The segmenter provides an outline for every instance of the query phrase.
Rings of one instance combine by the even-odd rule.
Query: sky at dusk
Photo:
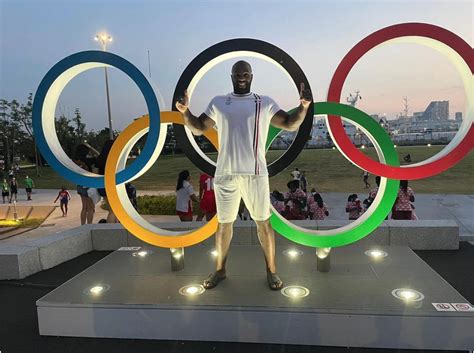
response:
[[[34,92],[45,74],[56,62],[75,52],[100,48],[93,39],[96,33],[106,29],[114,38],[107,50],[123,57],[135,65],[148,77],[154,88],[163,98],[162,110],[169,110],[175,85],[188,63],[203,50],[220,41],[242,37],[264,40],[281,48],[296,60],[307,76],[316,101],[324,101],[333,72],[341,60],[351,47],[371,33],[386,26],[404,22],[424,22],[441,26],[457,34],[472,46],[474,42],[473,15],[473,1],[468,1],[183,1],[50,1],[0,0],[0,98],[15,99],[24,102],[29,92]],[[434,49],[414,44],[394,44],[381,47],[365,55],[352,70],[345,83],[343,97],[358,89],[363,99],[358,103],[358,107],[370,114],[385,114],[391,119],[403,110],[403,97],[408,96],[409,113],[423,111],[432,100],[449,100],[451,118],[457,110],[463,112],[466,101],[461,78],[450,61]],[[76,107],[82,111],[88,129],[99,129],[107,124],[107,115],[103,69],[93,69],[74,79],[65,89],[58,104],[57,113],[71,117]],[[114,128],[123,129],[130,121],[146,112],[145,103],[137,87],[121,72],[112,68],[109,72],[110,90]],[[282,72],[270,63],[257,59],[249,59],[254,71],[253,91],[271,96],[286,110],[298,105],[297,89]],[[199,115],[213,96],[231,92],[230,69],[235,59],[217,65],[200,82],[194,94],[191,106],[193,112]],[[151,58],[151,78],[148,66],[148,50]]]

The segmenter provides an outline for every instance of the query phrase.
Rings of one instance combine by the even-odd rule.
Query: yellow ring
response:
[[[108,201],[112,210],[117,218],[126,229],[135,236],[145,242],[156,246],[168,248],[175,248],[191,246],[203,241],[213,235],[217,230],[217,217],[215,216],[207,223],[198,229],[188,232],[172,232],[154,226],[142,218],[133,208],[126,194],[125,184],[116,185],[116,174],[119,161],[124,161],[127,156],[124,152],[128,152],[138,138],[136,137],[144,134],[149,127],[149,116],[145,115],[136,120],[132,123],[121,133],[113,144],[106,163],[104,178]],[[175,123],[184,125],[183,118],[179,112],[161,112],[161,123]],[[217,133],[212,129],[204,134],[215,147],[218,148]],[[124,207],[124,203],[128,203],[128,210]],[[134,214],[135,218],[129,214]]]

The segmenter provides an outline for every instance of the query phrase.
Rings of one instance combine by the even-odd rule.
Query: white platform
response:
[[[436,311],[432,303],[464,303],[465,299],[407,247],[382,247],[390,255],[381,261],[374,261],[363,253],[368,248],[348,247],[334,250],[331,256],[332,267],[329,273],[317,272],[313,248],[299,248],[305,253],[297,259],[290,259],[280,253],[287,247],[278,246],[278,272],[287,285],[302,285],[310,290],[309,296],[298,299],[291,299],[268,289],[265,279],[263,255],[259,246],[232,246],[228,261],[228,278],[217,287],[196,297],[185,297],[178,293],[179,288],[192,283],[199,284],[213,270],[213,261],[208,253],[211,248],[204,246],[195,246],[185,251],[185,270],[171,273],[169,251],[154,248],[152,254],[144,258],[132,256],[132,251],[116,251],[37,301],[40,335],[211,341],[247,342],[408,349],[469,349],[474,347],[474,312]],[[392,296],[392,289],[408,287],[422,292],[426,298],[420,302],[407,303]],[[111,286],[109,290],[98,296],[87,295],[84,290],[98,284]]]

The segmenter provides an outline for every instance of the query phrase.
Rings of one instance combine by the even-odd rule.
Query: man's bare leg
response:
[[[205,280],[203,284],[206,289],[210,289],[216,286],[221,281],[226,278],[226,272],[225,268],[227,257],[228,252],[232,238],[233,234],[233,222],[228,223],[218,223],[218,229],[216,233],[216,246],[217,256],[216,267],[216,271],[212,274]]]
[[[266,264],[267,268],[267,280],[269,285],[272,290],[277,290],[282,288],[283,283],[276,273],[275,254],[275,242],[274,233],[273,229],[270,224],[269,219],[263,221],[255,221],[257,225],[257,231],[258,235],[265,257]]]

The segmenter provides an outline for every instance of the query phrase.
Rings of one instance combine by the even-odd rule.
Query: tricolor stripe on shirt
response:
[[[256,107],[255,105],[255,116],[254,137],[254,146],[255,168],[255,175],[259,175],[258,155],[259,133],[259,125],[261,106],[261,98],[256,94],[254,94]]]

